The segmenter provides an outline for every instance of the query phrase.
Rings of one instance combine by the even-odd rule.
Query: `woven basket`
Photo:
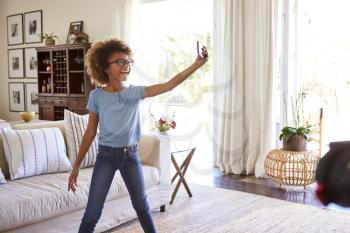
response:
[[[318,163],[320,159],[319,155],[313,151],[302,151],[298,152],[294,151],[276,150],[271,150],[268,154],[265,160],[264,165],[266,175],[270,176],[273,180],[281,185],[305,186],[311,184],[315,182],[315,178],[316,168]]]

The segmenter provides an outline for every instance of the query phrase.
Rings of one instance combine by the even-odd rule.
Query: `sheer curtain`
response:
[[[133,7],[136,1],[132,0],[113,0],[114,15],[113,26],[113,35],[117,36],[118,38],[128,42],[130,41],[131,31],[132,19]]]
[[[215,164],[223,173],[246,174],[254,174],[259,177],[264,175],[263,163],[265,157],[271,146],[272,71],[273,56],[272,49],[272,14],[273,0],[219,0],[214,2],[214,112],[214,158]]]

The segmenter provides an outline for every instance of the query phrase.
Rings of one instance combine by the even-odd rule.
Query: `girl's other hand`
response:
[[[77,179],[79,172],[79,168],[73,167],[73,168],[69,177],[68,186],[68,193],[71,189],[72,190],[74,194],[75,193],[77,186],[78,188],[77,183]]]

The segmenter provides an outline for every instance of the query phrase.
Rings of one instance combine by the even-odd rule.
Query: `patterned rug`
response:
[[[227,232],[234,233],[240,233],[271,232],[276,233],[287,232],[294,233],[303,232],[307,233],[332,232],[350,232],[350,213],[345,213],[340,211],[320,208],[302,204],[298,204],[248,193],[198,185],[190,184],[193,197],[189,198],[185,190],[181,187],[173,205],[166,205],[166,212],[152,212],[158,233],[187,233],[194,232],[223,233]],[[110,230],[105,233],[143,232],[137,219],[135,219]]]

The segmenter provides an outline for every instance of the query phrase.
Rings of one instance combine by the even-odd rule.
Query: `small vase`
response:
[[[55,40],[53,39],[45,39],[45,45],[55,45]]]
[[[160,135],[167,136],[169,135],[168,131],[158,131],[159,136]]]

